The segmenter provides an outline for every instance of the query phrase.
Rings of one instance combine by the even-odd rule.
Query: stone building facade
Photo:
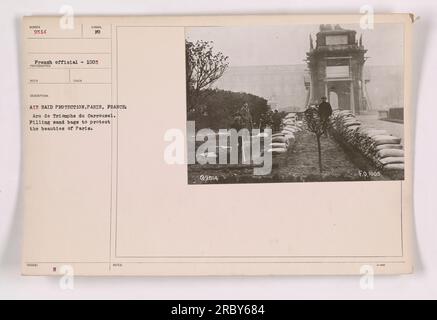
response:
[[[308,97],[308,103],[317,102],[323,96],[327,97],[333,108],[346,109],[359,113],[368,110],[367,96],[365,88],[366,84],[364,73],[365,54],[367,50],[363,47],[362,39],[356,40],[356,31],[344,29],[337,25],[321,25],[320,30],[316,36],[316,44],[314,45],[313,40],[310,35],[310,49],[307,55],[307,63],[310,76],[306,86],[309,92]]]

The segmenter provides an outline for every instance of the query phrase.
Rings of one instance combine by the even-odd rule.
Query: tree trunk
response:
[[[322,162],[322,157],[321,148],[320,135],[316,135],[317,140],[318,152],[318,158],[320,174],[322,177],[322,169],[323,171]]]

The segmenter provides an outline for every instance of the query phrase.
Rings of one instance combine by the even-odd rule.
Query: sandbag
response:
[[[279,143],[284,143],[288,140],[284,137],[286,136],[275,136],[277,137],[272,137],[272,142]]]
[[[373,137],[379,135],[389,135],[387,131],[386,130],[374,129],[368,129],[364,131],[360,131],[360,132],[369,137]]]
[[[349,126],[345,129],[349,132],[352,131],[354,131],[360,128],[360,125],[351,125],[353,126]]]
[[[274,142],[270,144],[270,146],[272,149],[275,148],[287,148],[287,144],[286,143]]]
[[[342,115],[338,116],[343,120],[341,121],[349,121],[356,120],[356,119],[355,115],[351,114],[345,114],[347,115]]]
[[[386,130],[382,129],[377,129],[372,127],[362,126],[360,130],[361,133],[366,134],[367,134],[371,132],[386,132]]]
[[[294,135],[297,131],[298,130],[285,130],[283,131],[284,135],[290,134]]]
[[[404,164],[402,163],[390,163],[392,164],[388,164],[383,167],[383,170],[404,170]]]
[[[273,136],[271,137],[280,136],[284,136],[284,134],[282,133],[275,133],[271,135]]]
[[[344,125],[346,127],[352,126],[356,126],[361,124],[362,123],[356,120],[352,120],[344,122],[343,126]]]
[[[267,152],[272,154],[273,156],[283,154],[287,151],[286,150],[285,148],[272,148],[267,151]]]
[[[388,144],[399,144],[401,141],[401,139],[397,137],[389,135],[377,135],[372,137],[373,142],[375,145]]]
[[[376,152],[377,151],[385,149],[403,149],[403,146],[400,144],[381,144],[383,145],[379,145],[375,147]]]
[[[377,152],[377,156],[380,158],[393,157],[404,157],[404,151],[399,149],[382,149]]]
[[[298,130],[294,127],[287,126],[282,129],[284,130],[294,132]]]
[[[404,157],[387,157],[379,160],[380,163],[384,165],[390,164],[403,163],[404,163]]]

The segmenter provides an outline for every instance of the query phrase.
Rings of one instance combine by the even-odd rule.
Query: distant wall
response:
[[[281,110],[288,109],[292,107],[303,108],[306,100],[306,92],[304,84],[305,65],[288,65],[286,66],[257,66],[229,67],[223,76],[216,82],[215,86],[221,89],[240,92],[247,92],[267,99],[271,104],[273,109],[276,107]]]
[[[266,66],[247,66],[229,67],[223,76],[213,85],[217,88],[227,90],[239,92],[245,92],[260,96],[266,99],[271,103],[273,108],[278,108],[279,110],[298,111],[304,109],[307,95],[304,84],[304,80],[306,65],[300,65]],[[372,109],[376,110],[387,107],[403,107],[403,71],[401,66],[365,66],[365,76],[370,80],[367,84],[367,90],[370,100],[370,104]]]
[[[371,104],[372,109],[377,110],[387,107],[396,108],[403,108],[403,71],[402,66],[365,66],[365,74],[369,77],[370,81],[367,85],[367,89]]]

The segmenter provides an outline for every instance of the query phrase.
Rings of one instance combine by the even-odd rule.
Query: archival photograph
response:
[[[186,67],[188,184],[203,184],[344,181],[383,181],[404,179],[404,28],[402,24],[386,23],[364,28],[358,24],[321,24],[276,26],[194,27],[186,28]]]

